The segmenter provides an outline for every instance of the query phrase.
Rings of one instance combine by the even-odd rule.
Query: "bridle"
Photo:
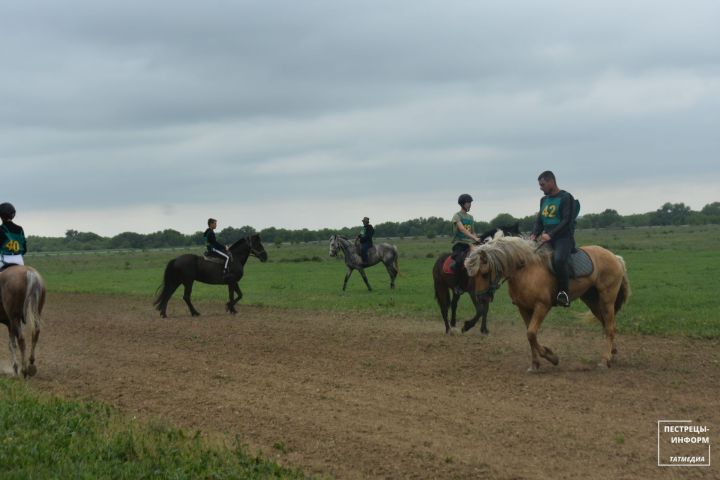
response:
[[[250,237],[246,237],[246,240],[249,246],[249,250],[251,255],[255,256],[256,258],[260,259],[260,257],[264,252],[257,249],[253,247],[252,241]]]
[[[502,277],[502,272],[498,271],[493,281],[492,274],[490,274],[489,285],[487,288],[480,291],[473,292],[476,300],[477,301],[485,303],[488,303],[492,301],[494,297],[494,293],[499,289],[506,279]]]

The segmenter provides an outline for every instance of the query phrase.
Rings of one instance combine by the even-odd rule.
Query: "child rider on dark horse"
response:
[[[474,219],[469,213],[473,199],[469,194],[461,194],[458,199],[461,210],[454,215],[452,219],[453,229],[454,234],[452,239],[453,245],[451,255],[454,261],[452,268],[455,273],[457,283],[454,289],[458,295],[462,293],[463,266],[463,262],[469,250],[471,244],[480,242],[479,237],[474,234]]]
[[[224,266],[223,273],[226,279],[228,279],[229,273],[228,267],[230,259],[230,254],[226,246],[219,243],[216,238],[214,231],[217,227],[217,220],[213,218],[209,218],[207,222],[208,226],[203,235],[206,243],[207,255],[217,257],[224,259]]]

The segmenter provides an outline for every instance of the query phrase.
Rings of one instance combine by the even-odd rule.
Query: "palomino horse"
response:
[[[35,349],[39,338],[41,323],[41,314],[45,300],[45,289],[43,280],[39,273],[31,267],[18,265],[10,267],[0,274],[0,298],[2,305],[0,312],[0,322],[7,325],[9,333],[9,346],[12,359],[12,364],[15,376],[22,374],[24,378],[35,375],[37,371],[35,364]],[[28,329],[31,340],[29,363],[26,357],[26,344],[24,332],[24,325]],[[18,366],[16,351],[19,345],[22,366]]]
[[[228,284],[229,299],[225,310],[233,314],[238,313],[234,306],[243,296],[238,284],[244,273],[244,266],[251,254],[262,262],[266,262],[268,257],[259,235],[255,234],[239,240],[228,248],[232,256],[232,260],[228,266],[230,279],[223,277],[223,264],[218,262],[204,259],[198,255],[188,254],[182,255],[170,261],[165,270],[163,282],[158,289],[159,293],[154,302],[155,307],[160,311],[162,317],[166,318],[167,305],[175,290],[182,284],[184,288],[183,298],[189,309],[192,316],[200,315],[191,302],[191,297],[193,282],[198,281],[209,284]]]
[[[540,344],[537,338],[538,331],[544,318],[553,306],[557,290],[557,282],[551,271],[551,257],[549,247],[539,248],[536,243],[527,239],[514,237],[502,237],[477,247],[466,259],[465,265],[470,275],[474,277],[475,295],[490,298],[503,279],[507,280],[509,294],[513,303],[517,306],[525,322],[532,355],[532,363],[529,371],[537,371],[540,366],[539,356],[555,365],[559,363],[557,355],[549,348]],[[607,345],[600,364],[609,368],[617,349],[615,343],[615,329],[616,315],[631,294],[625,263],[622,258],[599,246],[586,246],[581,249],[590,257],[593,267],[592,274],[571,280],[569,295],[571,299],[580,298],[604,327]]]
[[[368,250],[368,262],[367,266],[363,266],[362,259],[355,249],[354,244],[345,237],[338,235],[333,235],[330,239],[330,246],[329,255],[333,257],[337,256],[338,251],[342,250],[347,268],[342,290],[345,291],[349,277],[356,268],[359,271],[369,291],[373,290],[372,289],[363,268],[370,267],[382,262],[385,266],[391,280],[390,285],[391,290],[395,287],[395,280],[399,273],[398,260],[398,252],[396,246],[385,243],[375,245]]]

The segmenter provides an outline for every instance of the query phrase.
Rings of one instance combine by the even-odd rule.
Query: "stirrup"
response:
[[[561,306],[565,307],[569,307],[570,306],[570,302],[568,294],[564,291],[561,290],[558,294],[556,298],[557,303]]]

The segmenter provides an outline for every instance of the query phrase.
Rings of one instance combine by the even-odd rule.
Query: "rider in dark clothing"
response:
[[[0,217],[2,221],[0,228],[0,269],[15,265],[24,265],[23,255],[27,252],[27,247],[26,240],[23,228],[13,222],[16,212],[15,207],[8,202],[0,204]]]
[[[575,200],[571,194],[558,188],[556,182],[554,174],[550,171],[544,171],[538,178],[539,185],[545,195],[540,202],[540,210],[537,216],[531,237],[532,240],[538,239],[544,243],[549,243],[553,249],[553,264],[558,281],[559,291],[556,299],[559,305],[566,307],[570,305],[569,291],[569,267],[568,262],[570,254],[575,248],[574,232],[575,206]]]
[[[372,237],[374,236],[374,230],[373,226],[369,222],[369,218],[365,216],[362,220],[363,226],[357,238],[360,242],[362,262],[364,267],[368,266],[369,261],[368,256],[368,251],[373,245]]]
[[[218,242],[215,235],[214,230],[217,226],[217,220],[212,218],[208,219],[208,226],[203,235],[205,239],[207,252],[208,256],[214,256],[222,258],[225,260],[224,269],[224,274],[228,274],[228,265],[230,257],[226,247]]]

